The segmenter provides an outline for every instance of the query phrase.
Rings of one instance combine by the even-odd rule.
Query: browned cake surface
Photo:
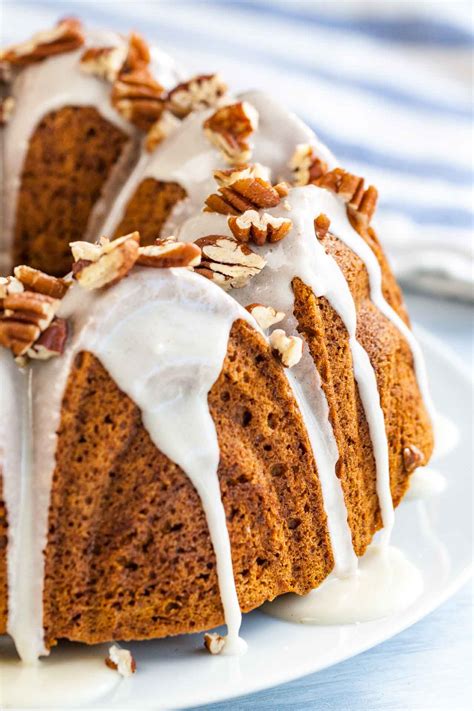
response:
[[[0,634],[6,633],[7,617],[7,562],[6,558],[7,548],[7,523],[5,503],[3,500],[3,484],[1,470],[0,471]]]
[[[153,243],[156,238],[168,235],[160,235],[163,226],[175,204],[186,197],[186,193],[182,187],[176,183],[170,182],[161,182],[151,178],[146,178],[139,186],[127,206],[123,217],[115,233],[116,237],[132,232],[138,228],[141,236],[141,244],[147,245]]]
[[[62,275],[68,272],[71,266],[71,254],[68,246],[69,242],[83,239],[91,212],[101,195],[102,189],[112,168],[119,158],[127,140],[124,133],[101,117],[97,110],[91,107],[66,107],[50,113],[43,118],[31,138],[23,169],[17,205],[13,251],[15,264],[25,263],[54,275]]]
[[[295,312],[301,333],[307,341],[321,377],[324,390],[329,404],[331,420],[340,455],[337,471],[343,486],[355,551],[362,556],[376,530],[382,525],[376,490],[376,472],[368,425],[354,376],[347,332],[340,318],[324,297],[315,298],[310,288],[295,278],[293,285],[295,296]],[[397,506],[408,486],[409,477],[404,468],[402,452],[405,446],[416,445],[425,455],[427,461],[434,445],[428,416],[421,401],[414,371],[410,348],[398,331],[370,302],[368,276],[363,262],[336,238],[328,234],[324,240],[325,250],[335,258],[343,272],[353,295],[358,314],[358,339],[368,354],[375,371],[384,414],[388,441],[392,496]],[[400,292],[380,248],[376,253],[382,268],[384,293],[387,300],[403,319],[407,320]]]
[[[79,356],[68,382],[60,430],[57,464],[53,485],[44,597],[46,636],[49,642],[61,637],[89,642],[117,639],[157,637],[209,628],[223,621],[213,553],[199,497],[181,469],[156,450],[144,428],[138,408],[117,387],[93,355],[85,353]],[[216,425],[221,453],[219,476],[231,541],[235,577],[241,608],[247,611],[287,590],[303,593],[321,582],[333,566],[318,479],[307,436],[280,365],[260,336],[243,321],[233,325],[223,371],[209,394],[210,410]]]

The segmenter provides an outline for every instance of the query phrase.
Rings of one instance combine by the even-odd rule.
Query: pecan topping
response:
[[[260,246],[267,242],[273,243],[282,240],[288,233],[292,227],[292,221],[288,218],[281,218],[275,217],[267,213],[260,214],[254,210],[248,210],[240,216],[232,216],[228,218],[228,224],[231,231],[235,238],[240,242],[246,242],[251,241]]]
[[[57,278],[25,265],[21,265],[14,268],[14,274],[17,280],[24,286],[26,290],[39,293],[45,295],[58,299],[62,299],[69,288],[69,284],[63,279]]]
[[[262,270],[266,263],[262,257],[254,252],[245,244],[241,244],[229,237],[218,235],[210,235],[199,239],[194,243],[201,248],[201,265],[195,268],[196,272],[210,279],[225,289],[232,288],[239,288],[245,286],[253,276],[257,275]]]
[[[277,311],[272,306],[266,306],[256,303],[247,306],[246,309],[254,318],[262,330],[265,330],[285,319],[285,313]]]
[[[80,69],[84,72],[104,79],[110,82],[115,81],[127,57],[127,49],[125,45],[113,47],[92,47],[86,50],[81,57],[80,62]]]
[[[409,445],[403,449],[403,460],[405,469],[407,473],[412,473],[415,469],[424,464],[425,458],[423,453],[414,445]]]
[[[164,110],[159,119],[152,125],[147,134],[145,141],[145,146],[148,151],[151,152],[166,138],[177,129],[181,122],[168,110]]]
[[[50,326],[43,332],[32,346],[28,349],[27,354],[31,359],[47,360],[47,359],[61,355],[64,351],[68,333],[66,319],[54,318]]]
[[[48,57],[58,54],[72,51],[81,46],[84,42],[84,36],[81,29],[81,23],[77,20],[73,18],[65,18],[58,23],[55,28],[37,33],[28,41],[9,47],[0,52],[0,61],[6,61],[15,66],[25,65],[43,60]]]
[[[123,67],[123,71],[129,71],[149,65],[151,57],[148,45],[141,35],[132,31],[129,37],[127,54],[125,62]]]
[[[349,213],[353,215],[359,221],[366,225],[368,225],[374,213],[377,201],[378,194],[375,188],[371,186],[364,191],[364,179],[349,173],[341,168],[336,168],[324,174],[315,182],[320,187],[328,189],[337,194],[347,204]]]
[[[12,115],[15,108],[15,101],[13,97],[9,96],[0,99],[0,126],[5,126],[10,120]]]
[[[251,165],[242,164],[226,170],[216,170],[213,175],[217,183],[220,187],[228,187],[239,180],[251,178],[259,178],[268,182],[270,175],[270,170],[260,164],[256,163]]]
[[[3,311],[0,321],[0,345],[10,349],[16,357],[25,355],[28,350],[48,327],[52,321],[60,303],[60,299],[55,299],[49,296],[28,291],[9,293],[3,298]]]
[[[143,67],[127,72],[121,72],[114,83],[111,96],[112,104],[121,115],[139,128],[146,131],[159,119],[164,109],[165,104],[164,97],[164,88],[155,80],[147,67]]]
[[[225,638],[217,633],[204,633],[204,645],[208,652],[214,655],[219,654],[224,649],[225,643]]]
[[[292,336],[288,337],[282,329],[275,329],[270,336],[270,344],[272,347],[278,354],[284,366],[290,368],[297,364],[300,360],[302,356],[302,339],[296,336]]]
[[[76,261],[73,265],[73,275],[80,285],[89,290],[110,286],[115,284],[127,275],[134,265],[138,257],[139,251],[139,233],[135,232],[112,241],[103,238],[98,245],[86,245],[90,243],[70,243]]]
[[[327,164],[315,155],[313,147],[309,144],[298,144],[290,161],[289,166],[293,174],[293,186],[304,186],[316,182],[327,170]]]
[[[322,212],[318,217],[315,218],[314,223],[315,232],[318,239],[321,240],[325,237],[329,229],[330,225],[330,221],[328,217]]]
[[[181,119],[186,117],[190,113],[195,110],[217,106],[220,100],[227,91],[227,87],[216,73],[211,75],[203,75],[197,76],[186,82],[177,85],[168,95],[168,107],[173,114]]]
[[[225,159],[231,164],[239,164],[247,162],[252,154],[248,139],[258,126],[258,113],[248,102],[240,102],[222,107],[206,120],[203,125],[206,136],[223,154]]]
[[[196,244],[179,242],[172,238],[166,239],[157,239],[154,245],[140,247],[137,261],[137,265],[159,268],[182,267],[193,267],[199,265],[201,257],[201,250]]]
[[[109,655],[105,660],[106,666],[113,670],[118,671],[119,674],[124,677],[131,677],[136,671],[136,662],[130,651],[117,645],[114,645],[109,648]]]
[[[247,210],[266,209],[277,206],[281,199],[277,190],[268,182],[260,178],[244,178],[236,181],[229,186],[224,186],[218,189],[218,193],[213,194],[208,197],[205,202],[205,211],[231,215],[239,215],[243,213]]]

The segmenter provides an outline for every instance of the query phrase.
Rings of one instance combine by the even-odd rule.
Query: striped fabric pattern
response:
[[[67,0],[3,1],[2,43],[14,42],[68,14],[79,16],[88,25],[109,27],[127,33],[132,27],[170,54],[192,75],[218,70],[234,90],[257,88],[269,91],[302,117],[335,154],[343,167],[364,177],[378,188],[381,199],[374,224],[388,250],[399,278],[413,287],[472,300],[473,259],[472,240],[473,212],[472,55],[473,35],[472,6],[470,2],[385,1],[321,2],[314,0],[145,0]]]

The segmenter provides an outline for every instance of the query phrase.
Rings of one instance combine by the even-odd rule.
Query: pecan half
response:
[[[222,153],[227,162],[231,164],[239,164],[247,162],[252,154],[248,139],[258,126],[258,113],[248,102],[239,102],[234,104],[227,105],[219,109],[206,120],[203,125],[206,136]]]
[[[126,59],[128,51],[126,45],[112,47],[92,47],[85,50],[80,59],[80,69],[85,73],[102,78],[110,82],[115,81]]]
[[[408,473],[412,473],[418,467],[423,465],[425,460],[424,454],[414,445],[409,445],[403,449],[403,459],[405,471]]]
[[[327,170],[327,164],[315,155],[313,146],[310,144],[298,144],[289,164],[289,166],[292,171],[293,177],[293,186],[304,186],[316,182]]]
[[[290,368],[297,364],[300,360],[302,356],[302,347],[303,345],[301,337],[293,336],[288,337],[282,329],[275,329],[270,335],[270,344],[279,356],[284,366]]]
[[[84,36],[82,32],[81,24],[76,18],[65,18],[58,23],[53,29],[36,33],[28,41],[8,47],[0,52],[0,61],[6,61],[15,66],[21,66],[37,62],[54,55],[72,51],[81,46],[84,42]]]
[[[253,276],[257,275],[262,270],[266,263],[262,257],[254,252],[245,244],[241,244],[232,238],[219,235],[210,235],[196,240],[195,244],[201,249],[201,264],[195,268],[196,272],[210,279],[225,289],[232,288],[239,288],[245,286]]]
[[[151,153],[161,142],[175,131],[180,126],[180,122],[169,110],[164,110],[159,119],[152,125],[147,134],[145,141],[145,148]]]
[[[51,324],[39,337],[28,350],[26,354],[30,359],[46,360],[61,355],[64,351],[68,334],[67,323],[65,319],[58,318],[54,318]]]
[[[54,277],[38,270],[25,265],[21,265],[14,268],[14,274],[17,280],[22,283],[26,290],[46,295],[58,299],[62,299],[69,288],[69,284],[63,279]]]
[[[268,242],[273,243],[282,240],[292,228],[292,221],[288,218],[281,218],[275,217],[267,213],[260,214],[254,210],[248,210],[240,216],[232,216],[228,218],[228,224],[231,231],[235,238],[240,242],[246,242],[251,241],[260,246]]]
[[[225,638],[217,633],[204,633],[204,645],[208,652],[214,655],[220,654],[224,648],[225,644]]]
[[[153,77],[148,67],[144,66],[128,71],[121,71],[113,85],[111,99],[113,107],[126,119],[144,131],[148,131],[160,117],[165,107],[165,90]]]
[[[192,111],[217,106],[220,100],[227,93],[227,86],[222,81],[218,74],[212,74],[208,75],[200,75],[193,78],[186,82],[181,83],[169,92],[167,105],[170,111],[176,116],[182,119],[189,115]]]
[[[46,295],[27,291],[15,293],[8,293],[3,299],[3,311],[0,321],[0,345],[10,349],[16,357],[25,355],[30,348],[51,323],[60,304],[60,300]]]
[[[330,190],[338,195],[347,204],[349,214],[351,214],[359,221],[368,226],[375,211],[378,195],[377,191],[372,185],[364,191],[364,179],[349,173],[341,168],[336,168],[321,176],[316,182],[318,186]]]
[[[85,245],[89,243],[70,243],[76,260],[73,266],[73,275],[80,285],[89,290],[110,286],[115,284],[127,275],[134,265],[138,257],[139,251],[139,233],[135,232],[112,241],[103,240],[101,245],[91,245],[99,250],[89,250]],[[80,254],[82,250],[93,260],[82,256],[76,259],[76,255]]]
[[[277,190],[268,182],[260,178],[244,178],[236,181],[230,185],[219,188],[217,193],[210,195],[205,202],[205,211],[231,215],[239,215],[243,213],[247,210],[262,209],[267,209],[275,206],[279,204],[281,198]]]
[[[328,217],[322,212],[318,217],[315,218],[314,223],[315,232],[318,239],[321,240],[325,237],[329,229],[330,225],[330,221]]]
[[[246,306],[246,310],[252,315],[262,330],[265,330],[285,319],[285,313],[277,311],[272,306],[266,306],[256,303]]]
[[[238,165],[226,170],[216,170],[213,175],[219,187],[228,187],[239,180],[253,178],[259,178],[269,183],[270,173],[270,169],[257,163],[256,164],[246,165],[247,164]]]
[[[179,242],[171,238],[166,239],[157,239],[154,245],[140,247],[137,261],[137,265],[158,268],[185,267],[193,267],[199,265],[201,257],[201,250],[196,244]]]

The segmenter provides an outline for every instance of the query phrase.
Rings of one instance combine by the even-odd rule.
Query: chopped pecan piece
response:
[[[0,61],[6,61],[15,66],[19,66],[37,62],[54,55],[72,51],[81,46],[84,42],[84,36],[81,29],[81,23],[74,18],[65,18],[58,23],[53,29],[36,33],[30,40],[7,48],[0,52]]]
[[[120,46],[92,47],[86,50],[81,57],[80,62],[80,69],[85,73],[102,78],[110,82],[115,81],[127,57],[127,47],[124,45]]]
[[[15,108],[15,101],[13,97],[9,96],[0,99],[0,126],[5,126],[10,120],[12,115]]]
[[[293,186],[304,186],[316,182],[327,170],[327,164],[315,155],[313,146],[309,144],[298,144],[290,161],[289,166],[293,174]]]
[[[277,311],[272,306],[266,306],[256,303],[247,306],[246,309],[254,318],[262,330],[265,330],[285,319],[285,313]]]
[[[154,245],[140,247],[137,261],[137,265],[158,268],[185,267],[193,267],[199,265],[201,257],[201,250],[196,244],[179,242],[172,238],[157,240]]]
[[[122,116],[142,130],[148,131],[161,116],[165,106],[165,90],[153,77],[147,65],[128,71],[121,71],[113,85],[111,98],[112,104]]]
[[[32,359],[45,360],[61,355],[64,351],[68,333],[66,319],[54,318],[51,324],[39,337],[27,351],[27,355]]]
[[[232,216],[228,218],[228,224],[231,231],[235,238],[240,242],[246,242],[251,241],[260,246],[268,242],[273,243],[282,240],[292,228],[292,221],[288,218],[281,218],[275,217],[267,213],[260,214],[255,210],[248,210],[240,216]]]
[[[127,55],[122,69],[126,72],[149,65],[151,60],[151,55],[148,45],[140,34],[133,32],[129,35]]]
[[[245,244],[241,244],[232,238],[219,235],[210,235],[199,239],[194,243],[201,248],[201,264],[195,268],[196,272],[210,279],[225,289],[232,288],[239,288],[245,286],[253,276],[257,275],[262,270],[266,263],[262,257],[254,252]]]
[[[114,645],[109,648],[109,655],[105,660],[105,664],[111,669],[117,671],[122,677],[131,677],[136,671],[136,662],[130,651],[117,645]]]
[[[181,83],[169,92],[167,106],[174,115],[182,119],[195,110],[213,107],[217,106],[220,100],[227,92],[227,86],[222,81],[218,74],[213,74],[209,75],[199,75],[186,82]]]
[[[62,299],[69,288],[69,284],[63,279],[54,277],[38,270],[25,265],[15,266],[14,273],[16,279],[20,281],[27,290],[50,296],[57,299]]]
[[[115,284],[127,275],[134,265],[138,257],[139,251],[139,233],[135,232],[112,241],[102,240],[102,244],[89,246],[99,248],[95,250],[84,247],[89,243],[70,243],[76,260],[73,266],[73,275],[80,285],[89,290],[110,286]],[[81,252],[89,256],[79,256]]]
[[[164,110],[159,119],[152,125],[147,134],[145,141],[145,146],[148,151],[151,152],[166,138],[176,130],[180,124],[180,122],[169,110]]]
[[[406,473],[411,473],[418,467],[423,465],[425,460],[424,455],[415,445],[409,445],[403,449],[403,460]]]
[[[11,319],[0,318],[0,345],[12,351],[14,357],[20,357],[24,355],[40,335],[41,332],[38,326],[32,323],[28,323]]]
[[[8,277],[0,277],[0,300],[2,300],[9,294],[20,293],[24,291],[24,287],[22,283],[15,277],[10,276]]]
[[[248,139],[258,126],[258,113],[248,102],[240,102],[231,105],[227,105],[219,109],[205,121],[203,125],[206,136],[223,154],[225,159],[231,164],[239,164],[247,162],[252,154]]]
[[[217,633],[204,633],[204,645],[208,652],[214,655],[220,654],[224,648],[225,644],[225,638]]]
[[[357,222],[361,224],[365,227],[369,225],[376,208],[378,197],[378,192],[374,186],[369,186],[364,192],[358,205],[348,206],[349,214],[353,215]]]
[[[318,217],[315,218],[314,223],[315,232],[318,239],[321,240],[325,237],[329,229],[330,225],[330,221],[328,217],[322,212]]]
[[[219,188],[217,193],[210,195],[205,202],[205,211],[231,215],[239,215],[248,210],[262,209],[266,209],[277,206],[281,199],[277,190],[268,182],[260,178],[244,178],[236,181],[230,185]]]
[[[301,338],[297,336],[292,336],[288,337],[282,329],[275,329],[270,336],[270,344],[277,352],[284,366],[290,368],[297,364],[300,360],[302,356],[302,348],[303,344]]]
[[[256,163],[257,164],[245,165],[247,164],[238,165],[226,170],[216,170],[214,173],[214,177],[217,183],[221,187],[228,187],[239,180],[251,178],[259,178],[267,182],[269,181],[270,174],[270,170],[260,164]]]

